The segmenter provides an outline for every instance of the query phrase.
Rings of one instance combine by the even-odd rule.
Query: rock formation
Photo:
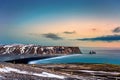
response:
[[[30,45],[16,44],[12,45],[1,45],[0,48],[0,52],[1,56],[3,54],[68,54],[77,53],[81,53],[80,49],[78,48],[80,47],[73,47],[59,46],[43,46],[30,44]]]

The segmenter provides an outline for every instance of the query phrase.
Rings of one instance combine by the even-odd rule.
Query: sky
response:
[[[120,0],[0,0],[0,44],[34,44],[54,46],[58,45],[59,46],[63,45],[64,46],[71,46],[92,47],[116,47],[120,48]]]

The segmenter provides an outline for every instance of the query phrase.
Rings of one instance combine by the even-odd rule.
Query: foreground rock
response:
[[[0,80],[119,80],[120,78],[120,66],[115,65],[103,64],[54,64],[38,65],[33,65],[17,64],[5,63],[1,63],[0,66]],[[107,68],[105,67],[108,66]],[[105,70],[106,69],[108,70]]]
[[[1,55],[8,54],[66,54],[77,53],[81,53],[80,49],[78,48],[80,47],[74,47],[60,46],[43,46],[30,44],[28,45],[18,44],[14,44],[12,45],[0,45],[0,53]]]
[[[17,65],[12,64],[4,63],[5,64],[1,63],[0,68],[0,80],[66,80],[67,78],[67,76],[63,75],[59,73],[60,74],[52,72],[49,70],[44,69],[35,67],[32,67],[20,64],[15,64]]]

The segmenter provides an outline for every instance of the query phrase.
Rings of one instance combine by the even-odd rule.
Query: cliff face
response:
[[[0,48],[0,52],[1,56],[3,54],[68,54],[77,53],[81,53],[80,49],[78,48],[80,47],[72,47],[58,46],[47,46],[33,45],[27,45],[19,44],[17,45],[1,45]]]

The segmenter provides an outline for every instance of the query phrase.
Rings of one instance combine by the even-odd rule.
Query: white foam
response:
[[[81,54],[72,54],[70,55],[60,56],[51,58],[39,60],[30,61],[28,64],[36,64],[40,62],[41,60],[41,62],[44,61],[57,60],[57,59],[68,58],[74,56],[81,56]],[[44,52],[43,54],[45,54]]]

